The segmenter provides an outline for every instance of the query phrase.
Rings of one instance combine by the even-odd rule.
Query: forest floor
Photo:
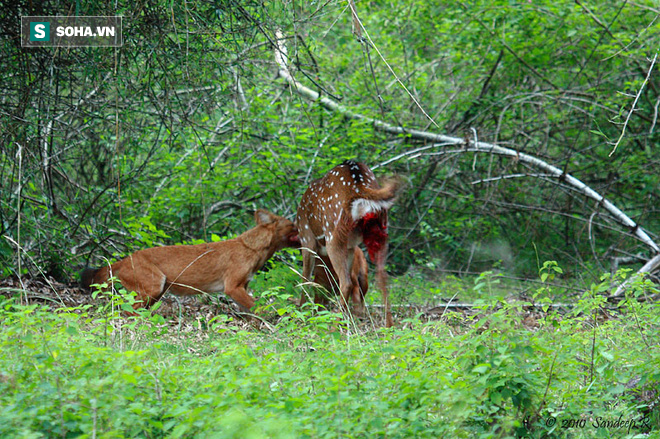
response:
[[[62,283],[52,279],[20,279],[13,277],[0,280],[0,296],[15,297],[20,304],[42,304],[52,309],[73,308],[92,308],[107,305],[107,299],[100,296],[95,297],[88,291],[76,285]],[[225,294],[201,296],[177,296],[165,293],[156,312],[171,324],[179,324],[183,321],[200,325],[218,316],[233,316],[232,323],[245,329],[255,326],[253,320],[251,324]],[[431,306],[426,306],[411,304],[392,304],[392,310],[397,326],[407,326],[412,319],[424,322],[444,320],[457,329],[471,327],[484,312],[473,304],[441,300],[442,303]],[[539,306],[520,305],[519,314],[519,327],[534,330],[538,329],[548,313]],[[368,304],[369,318],[361,321],[364,330],[369,326],[382,327],[382,304]],[[618,317],[614,307],[603,308],[600,319],[607,320]],[[528,303],[525,295],[511,294],[505,299],[510,303]],[[268,313],[260,317],[262,322],[276,324],[279,316]],[[562,314],[570,310],[570,304],[554,304],[550,307]],[[259,329],[264,325],[258,324]]]
[[[26,279],[20,281],[16,278],[0,279],[0,294],[6,297],[20,295],[23,301],[27,300],[29,304],[39,303],[56,308],[73,308],[88,305],[96,306],[100,304],[103,299],[98,297],[94,298],[90,292],[76,285],[63,284],[52,279],[45,281],[41,279]],[[182,314],[192,317],[197,316],[202,316],[210,318],[218,314],[231,312],[230,304],[224,304],[228,309],[223,309],[222,304],[205,303],[196,297],[176,297],[167,293],[162,299],[163,303],[159,309],[159,313],[165,317],[177,317]]]

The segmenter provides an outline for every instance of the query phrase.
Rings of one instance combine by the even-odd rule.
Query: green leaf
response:
[[[472,369],[472,373],[481,374],[482,374],[490,370],[491,366],[489,363],[482,363],[477,365]]]

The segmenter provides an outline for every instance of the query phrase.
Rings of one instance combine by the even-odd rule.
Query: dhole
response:
[[[115,276],[127,290],[136,292],[138,301],[133,307],[147,307],[158,301],[165,292],[169,291],[177,295],[192,295],[202,293],[215,293],[223,291],[245,310],[251,309],[255,301],[247,292],[246,287],[251,278],[275,252],[286,247],[300,247],[298,232],[292,221],[260,209],[255,212],[256,226],[235,238],[221,242],[205,243],[201,244],[157,247],[140,250],[114,264],[97,269],[86,269],[81,276],[81,285],[87,288],[92,284],[105,283],[111,276]]]
[[[349,160],[335,167],[320,179],[313,181],[303,195],[297,213],[296,222],[299,230],[303,256],[303,278],[309,281],[311,274],[315,271],[316,255],[327,256],[339,282],[340,298],[340,306],[347,310],[347,300],[351,292],[351,273],[355,250],[359,243],[364,243],[371,260],[376,263],[376,276],[377,284],[382,293],[385,315],[385,323],[388,327],[393,325],[386,285],[387,278],[384,268],[387,256],[388,240],[387,228],[388,210],[392,205],[400,185],[399,179],[388,179],[380,186],[371,170],[364,164]],[[304,293],[300,303],[305,301]]]
[[[368,290],[368,267],[366,259],[362,250],[356,246],[354,250],[353,262],[350,277],[350,290],[349,294],[358,314],[362,314],[364,310],[364,297]],[[314,282],[322,286],[329,292],[339,293],[337,280],[337,276],[328,257],[326,256],[319,256],[320,262],[317,260],[315,265]],[[328,302],[325,295],[321,294],[315,294],[315,303],[327,305]]]

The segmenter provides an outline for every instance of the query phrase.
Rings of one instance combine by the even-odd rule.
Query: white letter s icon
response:
[[[34,26],[35,37],[39,39],[41,39],[45,38],[46,34],[45,33],[45,25],[41,24],[38,24]]]

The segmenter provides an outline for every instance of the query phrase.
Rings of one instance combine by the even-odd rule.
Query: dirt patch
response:
[[[80,307],[85,305],[100,306],[108,303],[106,298],[100,297],[93,298],[90,292],[79,287],[61,283],[54,280],[5,278],[0,280],[0,295],[6,297],[13,297],[18,303],[27,304],[41,304],[55,309]],[[231,303],[223,301],[224,297],[201,296],[178,297],[166,293],[161,300],[163,303],[157,312],[166,318],[186,316],[195,319],[201,318],[210,319],[218,315],[227,314],[236,315],[237,311]]]

